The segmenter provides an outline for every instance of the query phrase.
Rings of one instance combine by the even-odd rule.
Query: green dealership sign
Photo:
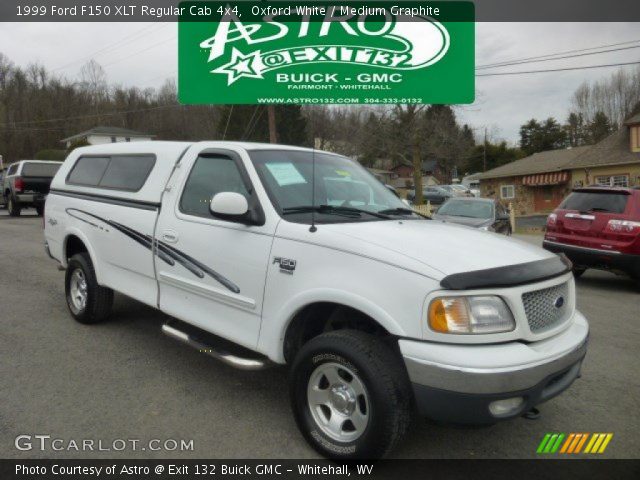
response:
[[[184,104],[288,104],[428,103],[447,104],[471,103],[474,99],[474,8],[472,2],[333,2],[204,2],[180,3],[179,44],[179,99]]]

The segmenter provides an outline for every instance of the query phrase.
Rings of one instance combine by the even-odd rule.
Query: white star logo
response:
[[[230,62],[219,67],[211,71],[211,73],[222,73],[228,75],[228,85],[230,85],[240,78],[246,77],[262,79],[263,77],[261,72],[263,67],[260,61],[260,51],[255,51],[247,55],[242,54],[238,49],[234,48],[233,49]]]

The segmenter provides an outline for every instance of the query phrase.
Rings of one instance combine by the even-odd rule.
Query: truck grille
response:
[[[569,307],[569,293],[568,282],[551,287],[539,290],[523,293],[522,298],[527,319],[530,329],[534,333],[540,333],[552,328],[566,318],[566,314]]]

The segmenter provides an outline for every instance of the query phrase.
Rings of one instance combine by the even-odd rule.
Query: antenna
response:
[[[315,225],[315,139],[314,137],[312,147],[312,175],[311,179],[312,185],[312,199],[311,222],[311,226],[309,231],[313,233],[317,231],[317,227]]]

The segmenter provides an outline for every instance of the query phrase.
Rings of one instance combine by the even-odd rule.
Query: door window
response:
[[[184,213],[209,218],[213,217],[209,209],[211,200],[214,195],[223,192],[233,192],[243,194],[249,202],[250,195],[237,164],[232,158],[217,156],[202,156],[198,157],[186,182],[180,202],[180,210]]]

